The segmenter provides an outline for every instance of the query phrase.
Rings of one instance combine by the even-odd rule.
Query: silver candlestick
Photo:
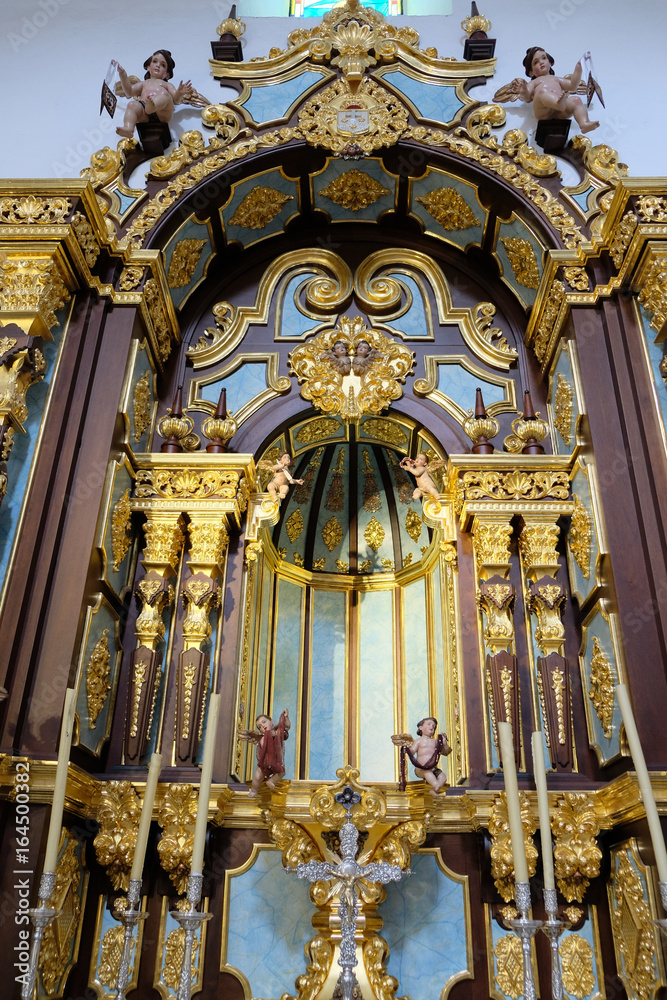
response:
[[[34,931],[28,970],[22,986],[21,993],[22,1000],[32,1000],[35,990],[41,945],[44,931],[49,924],[61,911],[47,906],[55,888],[56,876],[55,872],[43,872],[40,879],[39,890],[39,906],[28,911],[29,915],[34,926]]]
[[[531,942],[534,935],[542,925],[542,921],[532,920],[527,917],[530,907],[530,882],[515,883],[515,899],[521,915],[518,919],[505,921],[515,932],[521,941],[523,957],[523,1000],[536,1000],[536,996],[531,957]]]
[[[552,960],[552,1000],[563,1000],[564,996],[558,939],[569,924],[557,919],[557,890],[544,888],[543,892],[545,909],[547,913],[547,921],[543,923],[541,929],[550,940]]]
[[[192,980],[192,954],[195,934],[199,926],[212,917],[211,913],[203,912],[197,909],[201,899],[203,884],[203,875],[199,873],[191,873],[188,878],[188,886],[186,898],[188,905],[186,910],[172,910],[171,913],[173,917],[185,931],[185,937],[183,957],[177,993],[177,1000],[190,1000]]]
[[[124,908],[117,905],[122,898],[117,899],[114,909],[114,915],[124,926],[123,948],[116,983],[116,995],[115,1000],[126,1000],[126,993],[130,978],[130,962],[134,930],[138,925],[140,921],[147,918],[148,913],[141,911],[141,880],[130,880],[127,896],[127,904]]]
[[[667,882],[660,881],[659,886],[662,905],[665,912],[667,912]],[[664,918],[653,921],[660,929],[663,934],[667,937],[667,919]]]

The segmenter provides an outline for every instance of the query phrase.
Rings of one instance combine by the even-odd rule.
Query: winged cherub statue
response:
[[[415,741],[411,735],[406,733],[396,734],[391,737],[393,743],[400,748],[400,788],[404,791],[406,783],[406,770],[405,757],[408,756],[415,769],[415,774],[426,781],[431,786],[430,794],[437,798],[439,791],[447,785],[445,773],[437,766],[440,756],[448,756],[452,751],[445,733],[436,735],[438,722],[434,717],[426,717],[417,724],[418,737]]]
[[[303,485],[303,479],[294,479],[289,472],[289,466],[292,461],[291,455],[287,452],[281,454],[277,462],[272,462],[268,460],[262,460],[258,462],[258,468],[273,471],[274,475],[267,485],[267,489],[272,499],[276,501],[284,499],[287,495],[290,485],[296,484]]]
[[[430,473],[444,466],[444,461],[438,459],[429,462],[427,454],[421,451],[414,460],[406,456],[399,463],[401,467],[411,473],[416,478],[416,486],[412,495],[413,499],[419,499],[427,494],[439,500],[440,494],[436,485],[431,477]]]
[[[262,714],[256,717],[257,729],[249,730],[238,728],[239,739],[253,743],[257,746],[257,766],[253,776],[249,797],[256,797],[263,782],[272,792],[275,788],[274,777],[283,778],[285,773],[284,756],[284,743],[288,736],[288,732],[291,726],[287,709],[281,713],[278,723],[274,728],[271,717]]]

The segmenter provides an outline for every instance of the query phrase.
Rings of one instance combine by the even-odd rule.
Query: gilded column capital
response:
[[[61,247],[55,242],[35,242],[21,247],[4,243],[4,249],[0,249],[0,318],[4,324],[15,323],[28,336],[51,340],[51,328],[59,323],[56,314],[70,299],[75,284]]]
[[[528,579],[534,582],[542,576],[556,577],[560,567],[557,548],[560,532],[557,520],[559,515],[534,513],[524,513],[523,518],[523,523],[518,540],[519,547],[524,573]]]
[[[477,575],[480,579],[488,581],[495,575],[508,580],[511,565],[510,542],[513,530],[510,517],[490,513],[484,515],[475,513],[472,523],[472,531],[477,569]]]

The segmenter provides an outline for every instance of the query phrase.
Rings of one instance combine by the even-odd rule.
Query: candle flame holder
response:
[[[178,1000],[190,1000],[192,977],[192,955],[194,938],[199,926],[212,917],[212,913],[203,912],[197,908],[201,900],[203,884],[203,875],[199,873],[191,873],[188,878],[188,886],[186,898],[189,907],[184,910],[172,910],[171,915],[185,931],[185,937],[183,957],[178,987],[176,996]]]
[[[125,906],[120,906],[122,897],[117,900],[113,910],[114,915],[124,926],[123,948],[116,983],[116,993],[115,1000],[126,1000],[126,993],[130,978],[130,962],[134,930],[137,925],[148,916],[148,912],[141,912],[141,880],[130,880]]]
[[[521,942],[523,957],[523,1000],[536,1000],[536,996],[531,957],[531,941],[538,929],[544,925],[542,921],[529,919],[527,915],[530,908],[530,882],[516,882],[515,887],[515,899],[521,915],[516,919],[506,921],[507,925],[516,933]]]
[[[557,893],[555,889],[544,888],[543,892],[545,909],[548,917],[547,921],[542,924],[541,929],[549,939],[551,948],[552,966],[552,1000],[563,1000],[564,996],[558,939],[566,928],[571,925],[557,919]]]
[[[43,872],[39,886],[39,907],[28,910],[34,929],[28,971],[22,985],[21,994],[22,1000],[32,1000],[35,990],[41,944],[45,928],[58,916],[61,911],[48,905],[55,888],[56,872]]]

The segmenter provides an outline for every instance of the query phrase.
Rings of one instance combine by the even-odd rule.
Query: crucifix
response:
[[[357,965],[355,934],[359,908],[358,885],[363,880],[383,884],[400,880],[403,876],[412,874],[411,869],[403,870],[398,866],[383,862],[359,864],[356,859],[358,839],[359,834],[351,819],[351,808],[361,801],[361,796],[347,784],[334,799],[345,808],[347,815],[346,820],[340,831],[341,857],[336,861],[308,861],[286,871],[312,882],[336,879],[339,896],[339,913],[341,929],[340,956],[338,960],[341,970],[334,995],[344,1000],[353,1000],[361,995],[354,970]]]

